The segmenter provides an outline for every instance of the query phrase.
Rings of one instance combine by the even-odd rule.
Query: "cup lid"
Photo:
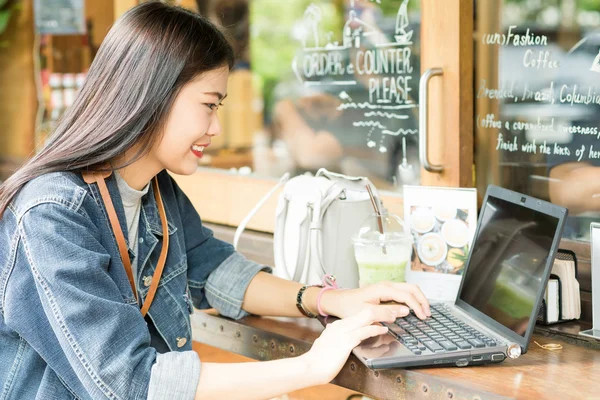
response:
[[[373,212],[362,222],[359,230],[352,238],[354,243],[369,244],[379,244],[383,245],[387,244],[412,243],[413,239],[411,235],[404,230],[404,223],[401,218],[394,214],[386,213],[377,214]]]

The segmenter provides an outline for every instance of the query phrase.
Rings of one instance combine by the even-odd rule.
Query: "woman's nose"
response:
[[[208,129],[207,134],[208,135],[212,137],[217,136],[221,133],[221,126],[218,114],[216,111],[213,115],[211,122]]]

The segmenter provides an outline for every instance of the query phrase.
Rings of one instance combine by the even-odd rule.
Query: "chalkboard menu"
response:
[[[568,15],[564,9],[542,7],[537,14],[527,15],[524,11],[528,7],[525,1],[509,4],[502,10],[490,7],[493,2],[479,1],[478,29],[475,38],[476,69],[474,93],[476,101],[475,113],[476,147],[482,165],[477,165],[480,189],[489,182],[551,200],[569,208],[572,216],[576,216],[578,226],[574,223],[567,231],[567,236],[580,237],[589,231],[589,224],[580,224],[585,217],[595,219],[600,208],[594,205],[593,193],[597,189],[583,187],[579,174],[586,171],[587,176],[600,178],[600,145],[600,33],[569,21],[580,19],[583,11],[577,9]],[[521,20],[516,16],[518,10],[523,11]]]
[[[418,184],[420,169],[418,158],[418,102],[420,30],[419,0],[347,0],[340,8],[335,1],[309,1],[292,24],[292,35],[295,49],[287,66],[290,75],[276,83],[272,108],[275,134],[285,139],[300,172],[316,170],[321,166],[352,175],[367,175],[385,188],[384,182],[399,187],[403,184]],[[264,58],[252,60],[253,69],[260,72]],[[316,133],[298,139],[305,129]]]
[[[388,120],[410,118],[407,114],[401,111],[418,107],[411,93],[414,67],[412,61],[412,37],[414,30],[409,27],[407,6],[409,0],[404,0],[399,8],[393,36],[388,37],[384,32],[359,18],[355,9],[351,8],[342,30],[342,42],[320,43],[318,36],[312,38],[310,31],[303,40],[303,49],[300,55],[294,59],[292,67],[300,82],[307,86],[333,86],[332,90],[342,101],[337,110],[361,109],[352,122],[353,127],[370,128],[365,138],[366,145],[383,153],[388,151],[383,139],[375,140],[375,131],[383,138],[387,135],[394,136],[416,134],[416,129],[405,129],[391,130],[386,128],[390,123],[380,122],[376,117]],[[346,92],[359,84],[362,77],[366,95],[361,101],[356,101]],[[305,12],[309,15],[319,13],[317,5],[311,4]]]
[[[86,29],[85,23],[84,6],[83,0],[35,0],[34,5],[36,30],[41,34],[53,34],[57,35],[72,34],[84,34]]]
[[[588,145],[581,143],[586,138],[600,139],[598,125],[586,123],[598,113],[600,102],[600,36],[585,38],[568,52],[564,52],[554,44],[549,44],[547,36],[534,34],[527,29],[525,33],[517,33],[518,26],[510,26],[506,34],[487,34],[482,38],[483,44],[497,44],[505,47],[500,50],[501,61],[499,86],[482,78],[476,88],[476,97],[494,100],[502,104],[499,116],[492,113],[476,116],[477,128],[497,132],[496,150],[505,153],[521,152],[531,154],[543,154],[556,161],[584,161],[600,159],[600,141],[589,141]],[[506,154],[505,159],[513,158]],[[590,48],[596,49],[595,55]]]

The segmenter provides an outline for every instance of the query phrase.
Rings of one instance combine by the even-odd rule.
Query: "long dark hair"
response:
[[[8,205],[24,184],[43,174],[58,171],[76,171],[103,166],[135,145],[140,144],[140,150],[131,162],[145,154],[158,139],[175,98],[183,86],[201,74],[225,66],[232,68],[234,61],[233,50],[226,38],[214,25],[205,18],[182,8],[169,6],[159,2],[146,2],[129,10],[114,25],[104,40],[91,66],[86,80],[73,105],[67,110],[48,141],[40,151],[0,186],[0,219]]]

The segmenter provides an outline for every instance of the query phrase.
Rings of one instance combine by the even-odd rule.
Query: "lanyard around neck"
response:
[[[105,179],[111,175],[112,171],[106,172],[90,171],[83,173],[84,181],[89,184],[96,183],[100,191],[118,247],[122,261],[135,297],[137,302],[138,297],[127,246],[122,229],[106,184]],[[161,252],[158,261],[147,296],[140,311],[144,317],[145,317],[155,296],[167,257],[169,243],[168,224],[163,202],[160,193],[158,185],[158,181],[155,176],[153,180],[153,190],[159,213],[163,231],[163,240]]]

